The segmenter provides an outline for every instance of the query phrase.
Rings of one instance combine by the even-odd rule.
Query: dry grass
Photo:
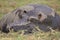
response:
[[[39,32],[35,32],[32,34],[28,34],[26,35],[20,34],[17,32],[18,33],[11,32],[8,34],[3,34],[5,33],[0,34],[0,40],[60,40],[60,32],[54,31],[50,32],[46,32],[46,33],[41,31]]]

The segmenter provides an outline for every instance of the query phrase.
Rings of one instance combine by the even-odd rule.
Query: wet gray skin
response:
[[[2,28],[3,31],[5,31],[6,33],[7,29],[12,28],[11,26],[13,26],[13,29],[16,29],[17,24],[21,24],[18,26],[18,28],[17,28],[18,31],[18,28],[22,29],[20,28],[27,23],[29,25],[30,25],[29,22],[33,23],[33,22],[36,22],[33,24],[32,25],[34,25],[35,23],[37,24],[37,23],[39,23],[39,28],[44,31],[48,29],[46,26],[46,25],[44,26],[43,25],[42,26],[40,25],[42,23],[45,22],[44,20],[47,20],[46,22],[48,21],[49,22],[50,19],[48,19],[49,17],[48,16],[50,16],[51,17],[52,16],[52,17],[55,17],[55,13],[53,9],[51,9],[51,8],[45,5],[31,4],[30,5],[26,5],[26,6],[21,7],[14,10],[11,12],[5,15],[5,16],[3,16],[2,20],[0,21],[0,25]],[[20,26],[22,24],[22,26]],[[35,19],[33,20],[33,19]],[[47,20],[48,19],[48,20]],[[41,27],[40,26],[41,26]],[[42,27],[43,26],[43,27]],[[46,28],[45,27],[46,27]],[[6,31],[5,31],[6,30]]]

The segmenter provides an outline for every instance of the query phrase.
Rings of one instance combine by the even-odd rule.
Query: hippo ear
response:
[[[22,10],[18,8],[19,9],[16,9],[12,12],[16,15],[15,16],[17,15],[19,18],[23,18],[22,17],[21,13],[22,15]]]
[[[42,14],[39,14],[38,16],[39,20],[42,16]]]
[[[22,10],[18,10],[17,13],[19,18],[22,18]]]
[[[15,14],[22,14],[27,13],[27,10],[21,9],[16,9],[15,12]]]
[[[21,14],[22,10],[20,9],[16,9],[15,14]]]
[[[47,17],[44,13],[40,12],[38,15],[38,17],[41,22],[45,20],[44,19],[48,18]]]
[[[20,9],[16,10],[15,14],[18,15],[19,18],[22,18],[22,15],[26,14],[28,12],[25,10]]]

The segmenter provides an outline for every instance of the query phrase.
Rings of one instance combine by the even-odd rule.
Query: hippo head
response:
[[[43,23],[48,23],[52,22],[52,20],[55,16],[56,15],[54,9],[51,8],[45,5],[34,5],[34,10],[32,10],[26,14],[30,16],[29,19],[31,22],[37,22],[35,21]],[[33,6],[33,5],[32,4],[32,6]]]

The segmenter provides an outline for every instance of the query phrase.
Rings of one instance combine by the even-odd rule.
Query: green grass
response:
[[[0,0],[0,18],[5,14],[13,10],[18,7],[28,4],[44,4],[48,5],[53,8],[54,8],[57,13],[60,14],[60,0]],[[12,32],[11,32],[8,34],[0,33],[0,40],[60,40],[60,32],[56,31],[51,31],[53,32],[46,32],[48,33],[42,32],[35,32],[32,34],[26,35],[20,34],[17,32],[18,33]]]

